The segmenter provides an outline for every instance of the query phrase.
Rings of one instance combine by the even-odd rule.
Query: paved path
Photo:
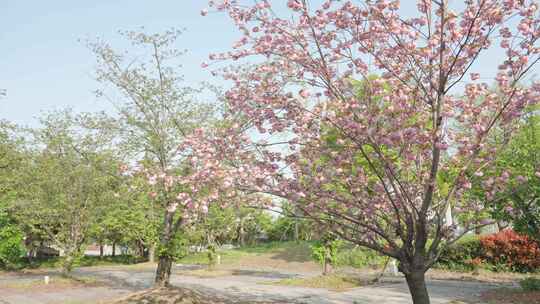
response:
[[[377,285],[356,288],[343,292],[337,292],[321,289],[270,285],[263,283],[273,281],[292,276],[306,275],[272,271],[261,271],[235,270],[231,275],[209,278],[204,278],[182,275],[183,267],[175,267],[171,280],[172,285],[193,288],[203,293],[228,295],[245,301],[268,300],[282,301],[286,303],[337,304],[345,303],[352,304],[374,303],[379,304],[398,304],[411,303],[409,294],[406,285],[401,278],[386,280]],[[46,292],[27,290],[12,291],[3,293],[1,288],[2,280],[21,281],[31,279],[41,278],[43,276],[12,276],[8,278],[0,276],[0,304],[69,303],[96,303],[150,287],[153,279],[154,269],[149,267],[144,268],[116,267],[93,267],[78,269],[73,273],[77,276],[88,277],[94,277],[106,282],[105,286],[101,286],[85,288],[74,288],[67,290],[55,290]],[[481,292],[498,287],[497,285],[474,282],[450,281],[430,281],[428,286],[433,304],[439,304],[448,303],[454,300],[469,301],[475,300]]]

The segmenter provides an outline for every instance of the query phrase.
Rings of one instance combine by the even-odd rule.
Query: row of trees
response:
[[[44,248],[55,248],[64,255],[63,270],[66,274],[70,272],[76,259],[80,257],[89,244],[110,245],[129,249],[130,253],[153,260],[163,223],[160,215],[165,209],[160,206],[144,171],[133,174],[125,174],[124,152],[118,147],[118,122],[102,114],[77,114],[67,110],[43,115],[39,129],[23,129],[4,122],[0,130],[2,163],[0,175],[3,186],[0,199],[0,264],[6,267],[15,266],[25,254],[29,259],[36,258]],[[285,240],[294,237],[290,232],[282,235],[285,217],[275,218],[269,213],[259,209],[249,208],[246,202],[238,202],[234,207],[220,208],[213,205],[202,220],[181,227],[180,234],[175,237],[171,255],[175,257],[182,256],[190,245],[202,246],[227,244],[246,245],[269,239]]]
[[[219,111],[216,104],[198,101],[195,96],[202,91],[183,86],[175,60],[182,53],[173,48],[180,31],[170,31],[163,34],[150,35],[136,32],[120,32],[135,46],[137,57],[115,50],[103,41],[89,42],[88,46],[98,60],[97,78],[103,87],[96,93],[111,102],[117,110],[116,116],[103,113],[75,113],[69,109],[45,114],[41,117],[37,128],[23,128],[3,121],[0,130],[1,182],[0,215],[2,246],[0,263],[9,266],[26,251],[29,257],[34,257],[43,245],[52,246],[63,253],[63,272],[68,274],[89,243],[117,245],[130,248],[133,253],[148,257],[151,262],[159,258],[157,284],[167,284],[172,260],[182,252],[177,245],[202,245],[232,243],[242,245],[255,242],[261,237],[287,239],[291,234],[282,234],[283,219],[274,224],[274,218],[267,212],[249,207],[248,196],[221,198],[222,206],[189,206],[189,211],[177,212],[176,208],[178,191],[191,185],[179,185],[170,176],[181,174],[190,175],[186,157],[180,153],[180,147],[185,139],[198,129],[218,126]]]

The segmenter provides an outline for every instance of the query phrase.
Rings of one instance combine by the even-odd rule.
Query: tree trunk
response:
[[[99,255],[100,259],[103,258],[104,254],[104,251],[103,244],[99,244]]]
[[[239,240],[238,240],[240,247],[244,247],[245,245],[245,238],[244,223],[244,219],[242,219],[240,220],[239,235]]]
[[[159,259],[158,266],[156,271],[155,284],[156,287],[165,287],[169,286],[170,277],[172,264],[172,259],[171,254],[172,253],[168,252],[173,233],[173,228],[174,212],[170,212],[169,210],[165,210],[164,227],[160,240],[160,244],[161,250],[159,250]]]
[[[421,270],[414,270],[410,273],[405,275],[408,287],[414,304],[429,304],[430,300],[427,289],[425,281],[425,272]]]
[[[67,252],[67,253],[64,260],[62,264],[62,275],[64,276],[68,276],[72,270],[73,268],[73,264],[75,259],[72,252]]]
[[[298,218],[295,213],[294,226],[294,241],[297,243],[299,243],[299,227]]]
[[[325,258],[323,265],[323,275],[330,275],[332,272],[332,266],[330,262],[326,259]]]
[[[156,272],[155,285],[157,287],[168,287],[170,282],[170,278],[172,265],[172,258],[168,256],[160,256]]]
[[[325,248],[324,250],[323,269],[323,275],[328,275],[332,273],[332,266],[331,261],[332,257],[331,256],[330,250],[329,248]]]
[[[152,243],[150,247],[149,246],[149,251],[148,256],[149,254],[149,262],[154,263],[155,263],[156,259],[155,257],[156,247],[156,243]]]
[[[116,255],[116,244],[114,241],[112,244],[112,257],[115,257]]]

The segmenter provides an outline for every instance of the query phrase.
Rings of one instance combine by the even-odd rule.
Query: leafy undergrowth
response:
[[[214,295],[205,295],[192,290],[180,288],[160,288],[156,289],[152,289],[136,293],[112,303],[110,304],[231,304],[235,303],[244,304],[252,303],[257,304],[270,304],[285,303],[281,302],[271,302],[267,301],[261,302],[256,302],[252,301],[246,302],[240,301],[236,299],[229,299]]]
[[[369,284],[368,281],[353,277],[336,274],[331,275],[319,276],[314,277],[304,278],[290,278],[277,281],[273,282],[264,282],[263,284],[279,285],[288,286],[302,287],[315,288],[322,288],[334,291],[345,291],[352,288],[364,286]]]
[[[540,304],[540,291],[524,291],[521,289],[516,289],[502,288],[500,289],[492,290],[485,293],[481,296],[481,303],[492,304]]]

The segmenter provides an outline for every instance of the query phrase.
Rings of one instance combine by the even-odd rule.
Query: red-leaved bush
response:
[[[482,247],[485,261],[493,265],[507,268],[513,271],[527,272],[532,271],[540,267],[540,246],[536,241],[529,239],[526,235],[521,235],[510,229],[507,229],[497,233],[481,237],[480,240]]]

